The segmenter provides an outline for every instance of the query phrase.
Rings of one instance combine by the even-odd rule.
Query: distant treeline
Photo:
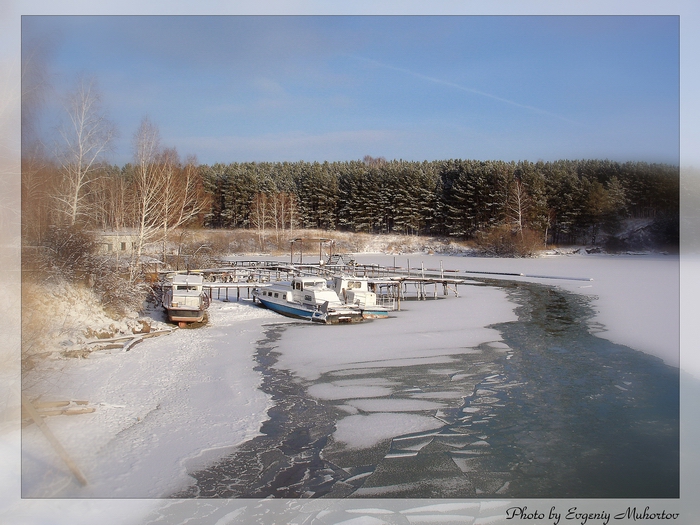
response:
[[[42,246],[48,238],[69,238],[72,231],[127,230],[137,239],[131,278],[142,250],[160,243],[164,250],[177,230],[184,228],[247,228],[255,230],[262,248],[273,231],[278,243],[301,228],[376,233],[431,234],[475,241],[493,253],[507,253],[515,238],[520,246],[548,243],[597,243],[602,232],[613,236],[626,218],[654,218],[653,242],[678,245],[679,171],[677,166],[636,162],[619,163],[606,160],[563,160],[552,162],[453,160],[418,162],[369,157],[350,162],[271,162],[201,165],[193,155],[182,160],[175,148],[162,147],[158,126],[144,116],[133,137],[134,161],[119,168],[105,161],[117,131],[105,114],[94,79],[81,78],[66,99],[66,120],[57,128],[59,138],[54,155],[31,133],[33,126],[23,124],[22,180],[22,235],[26,246]],[[58,241],[52,242],[54,252],[60,248]]]
[[[515,231],[538,232],[544,241],[563,244],[595,242],[600,232],[615,233],[624,219],[648,217],[677,221],[679,209],[679,171],[677,166],[636,162],[621,163],[605,160],[563,160],[552,162],[454,160],[417,162],[367,157],[362,161],[334,162],[231,163],[199,166],[205,189],[210,196],[210,209],[202,217],[204,226],[212,228],[313,228],[362,232],[446,235],[469,240],[492,228],[510,226]]]

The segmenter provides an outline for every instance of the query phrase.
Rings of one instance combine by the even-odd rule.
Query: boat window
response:
[[[279,296],[278,292],[277,294],[276,292],[274,295],[275,298],[278,298]]]
[[[349,281],[348,284],[348,289],[361,288],[361,282],[355,281]]]
[[[310,295],[305,295],[304,298],[307,301],[312,301],[312,296]]]

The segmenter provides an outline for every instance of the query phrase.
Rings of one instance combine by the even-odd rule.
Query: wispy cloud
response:
[[[491,99],[506,104],[546,115],[574,124],[580,125],[580,123],[559,114],[548,111],[544,109],[529,105],[523,104],[489,93],[437,78],[426,75],[407,69],[383,63],[376,60],[355,55],[351,56],[358,60],[370,63],[379,67],[399,72],[430,82]]]

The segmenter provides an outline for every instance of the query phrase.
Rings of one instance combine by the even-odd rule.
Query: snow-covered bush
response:
[[[38,253],[38,270],[50,278],[58,278],[72,281],[83,278],[90,273],[91,258],[96,248],[94,236],[80,227],[69,227],[51,226],[41,241],[42,250]]]

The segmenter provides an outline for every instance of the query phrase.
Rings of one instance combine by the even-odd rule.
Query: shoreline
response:
[[[552,257],[532,259],[508,259],[502,260],[487,258],[459,257],[454,257],[435,255],[431,256],[424,254],[413,254],[409,256],[400,255],[401,258],[410,257],[412,264],[414,259],[419,265],[421,258],[425,260],[429,258],[437,263],[441,259],[445,260],[445,267],[448,267],[447,260],[451,267],[453,262],[459,262],[460,269],[471,270],[501,270],[505,271],[515,267],[524,268],[527,273],[535,273],[532,268],[539,265],[539,274],[552,273],[551,268],[552,261],[574,261],[575,264],[570,264],[565,268],[558,268],[559,275],[579,275],[573,270],[590,268],[587,264],[598,261],[610,261],[614,259],[612,256],[594,255],[580,256],[582,255]],[[570,288],[577,293],[583,293],[587,295],[598,295],[599,299],[595,303],[600,303],[602,297],[603,301],[601,308],[597,308],[601,316],[607,315],[612,311],[614,314],[615,309],[610,306],[605,306],[605,293],[601,294],[601,287],[606,286],[613,286],[613,291],[620,288],[624,283],[615,281],[619,278],[621,269],[623,274],[629,277],[630,271],[626,265],[622,263],[622,268],[617,268],[611,278],[605,279],[598,275],[594,275],[594,281],[587,283],[583,283],[579,281],[566,282],[561,280],[551,281],[546,281],[546,284]],[[672,267],[678,259],[674,256],[651,255],[647,257],[629,256],[615,257],[616,260],[625,263],[625,260],[629,261],[633,260],[651,263],[648,267],[649,271],[660,262],[665,263],[670,263]],[[241,335],[244,341],[251,343],[259,338],[259,335],[254,335],[261,333],[262,328],[261,324],[267,322],[258,320],[254,321],[250,323],[259,323],[256,329],[253,324],[248,331],[242,331]],[[143,345],[152,345],[155,343],[162,344],[155,340],[164,338],[157,338],[148,341],[136,346],[133,350],[120,356],[130,355],[133,352],[143,352],[149,347]],[[264,310],[256,309],[247,311],[268,315],[270,320],[280,321],[284,322],[284,318]],[[357,257],[363,259],[368,258],[376,261],[377,258],[382,257],[386,260],[392,261],[395,256],[391,255],[385,255],[381,256],[368,254],[362,254]],[[645,302],[637,301],[637,307],[645,304],[653,306],[652,296],[654,292],[646,288],[643,291],[649,299]],[[219,302],[219,306],[223,308],[236,308],[238,304],[234,302],[228,303]],[[197,456],[188,456],[188,460],[187,467],[192,467],[191,461],[195,461],[197,465],[200,464],[198,460],[193,458]],[[81,491],[74,491],[72,497],[83,498],[91,496],[79,493]],[[206,459],[209,460],[214,456],[219,454],[215,451],[223,450],[215,447],[212,451],[212,455],[208,454]],[[134,496],[121,495],[111,492],[108,496],[115,497],[132,497]],[[631,318],[634,322],[634,316],[632,311],[627,311],[631,316],[627,316],[627,323]],[[611,337],[616,334],[610,333],[597,335],[604,337]],[[187,331],[198,334],[203,334],[207,332],[198,330]],[[676,278],[672,275],[665,276],[672,281]],[[186,465],[180,461],[178,468],[182,468]],[[81,418],[90,417],[90,415],[76,416]],[[89,364],[91,360],[88,358],[83,362]],[[592,288],[580,288],[591,284]],[[63,470],[63,466],[59,464],[57,468]],[[654,328],[650,324],[644,328]],[[633,282],[630,287],[635,288]],[[614,297],[617,293],[610,293]],[[626,346],[635,347],[626,343]],[[679,293],[675,288],[674,293]],[[619,330],[624,335],[624,330]],[[630,301],[629,297],[624,300]],[[266,409],[262,410],[263,415]],[[657,285],[662,285],[658,281]],[[657,322],[661,319],[657,317]],[[55,463],[54,459],[50,460]],[[589,276],[586,272],[585,276]],[[76,450],[80,450],[79,446]],[[51,456],[51,452],[47,455]],[[55,425],[51,423],[52,427]]]

